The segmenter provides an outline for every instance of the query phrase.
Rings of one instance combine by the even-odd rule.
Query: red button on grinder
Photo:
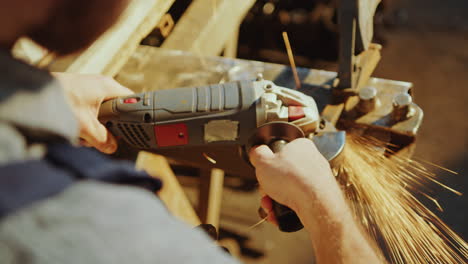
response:
[[[291,122],[302,118],[306,116],[305,115],[304,110],[302,106],[289,106],[288,109],[288,121]]]
[[[124,99],[123,102],[125,104],[133,104],[138,102],[139,101],[138,98],[126,98],[128,99]]]

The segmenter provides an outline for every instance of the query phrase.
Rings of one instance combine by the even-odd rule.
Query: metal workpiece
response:
[[[374,110],[377,106],[379,102],[379,101],[377,97],[377,90],[375,87],[370,86],[366,87],[365,87],[360,90],[358,95],[359,97],[359,102],[357,106],[356,105],[357,109],[360,113],[368,113]]]
[[[336,126],[343,130],[360,129],[364,135],[376,138],[383,142],[388,142],[392,151],[390,155],[403,153],[405,152],[410,153],[414,148],[415,137],[422,123],[423,115],[422,109],[412,101],[410,94],[412,86],[408,83],[392,81],[393,82],[385,82],[380,79],[373,78],[365,88],[362,88],[358,94],[349,98],[345,104],[345,108]],[[366,88],[373,87],[370,89]]]
[[[401,83],[400,86],[398,82],[380,83],[382,81],[378,79],[372,79],[368,86],[362,89],[359,94],[348,99],[345,105],[344,113],[339,120],[349,125],[351,123],[373,126],[380,126],[390,128],[394,125],[391,115],[394,110],[394,101],[397,96],[401,94],[409,94],[411,88],[411,84],[405,83]]]
[[[367,87],[365,87],[360,90],[358,95],[359,95],[360,100],[364,101],[368,101],[376,98],[377,93],[377,89],[375,87],[369,86]]]
[[[402,118],[398,121],[392,119],[393,123],[391,127],[392,130],[397,131],[403,134],[415,137],[422,123],[424,117],[424,113],[422,109],[418,105],[414,103],[409,104],[407,108],[405,106],[402,110],[401,108],[397,110],[394,108],[393,114],[395,119]]]
[[[411,96],[407,93],[401,93],[394,97],[393,104],[392,119],[394,122],[398,122],[406,120],[411,117],[414,113],[415,111],[412,105],[413,105],[413,101]]]
[[[264,79],[263,74],[262,73],[258,73],[256,79],[256,81],[263,81]]]

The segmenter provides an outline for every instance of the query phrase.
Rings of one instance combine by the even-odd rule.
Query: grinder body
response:
[[[155,91],[133,95],[129,97],[119,98],[106,102],[101,107],[99,118],[113,134],[124,140],[131,146],[139,149],[158,150],[181,148],[210,145],[243,145],[250,134],[257,126],[257,112],[262,110],[256,106],[261,90],[255,88],[252,82],[238,82],[208,86]]]
[[[219,168],[233,174],[248,178],[254,178],[254,171],[248,162],[245,146],[258,127],[270,122],[288,122],[300,128],[306,136],[315,133],[319,127],[320,117],[314,99],[300,92],[277,86],[270,81],[262,80],[244,81],[195,87],[153,91],[114,99],[103,103],[100,110],[99,119],[113,134],[127,143],[131,148],[159,153],[197,167],[206,168]]]

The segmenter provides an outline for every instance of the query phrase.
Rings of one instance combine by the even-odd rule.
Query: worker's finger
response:
[[[277,226],[279,225],[275,215],[273,211],[271,211],[268,213],[267,220],[267,221]]]
[[[268,212],[272,211],[272,201],[270,197],[266,195],[262,197],[261,202],[261,207],[264,208],[265,211]]]
[[[108,129],[107,131],[107,140],[103,147],[103,149],[99,151],[101,151],[107,154],[112,154],[116,152],[118,147],[117,139],[115,137]]]
[[[267,218],[268,214],[263,207],[259,207],[258,212],[259,215],[261,219]]]
[[[100,151],[107,154],[111,154],[115,152],[117,148],[117,142],[114,136],[101,124],[96,120],[89,122],[87,127],[82,130],[81,136],[90,146],[94,147]]]
[[[261,200],[261,206],[267,213],[267,221],[273,224],[278,225],[278,221],[277,220],[273,210],[273,203],[272,199],[268,196],[264,196]]]
[[[93,147],[102,152],[107,154],[111,154],[115,152],[117,149],[117,143],[115,138],[112,134],[108,132],[108,137],[105,143],[100,143],[97,141],[91,136],[87,135],[83,135],[83,139],[85,142],[81,145],[88,147]]]
[[[254,167],[257,167],[259,164],[266,163],[270,160],[274,158],[275,154],[273,152],[269,147],[265,145],[261,145],[252,149],[249,154],[250,161]]]
[[[84,138],[80,138],[80,142],[79,145],[81,146],[88,147],[92,147]]]
[[[307,148],[308,155],[321,155],[313,141],[307,138],[298,138],[286,144],[282,150],[282,152],[294,153],[295,152],[302,151]]]
[[[262,186],[259,185],[258,187],[258,191],[260,194],[261,196],[262,194],[262,197],[266,195],[266,193],[263,189]]]
[[[80,122],[82,138],[84,138],[86,141],[94,146],[101,144],[104,144],[107,140],[107,129],[99,122],[97,118],[95,118],[93,113],[84,113],[81,117]]]
[[[118,97],[127,96],[133,94],[134,92],[128,88],[122,85],[116,81],[112,78],[107,78],[106,83],[107,83],[105,91],[104,90],[105,94],[104,101]]]

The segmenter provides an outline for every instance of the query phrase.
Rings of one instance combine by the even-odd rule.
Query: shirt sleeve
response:
[[[91,182],[83,182],[69,188],[59,195],[47,200],[39,202],[8,217],[0,223],[0,263],[98,263],[102,264],[155,263],[239,263],[221,249],[206,235],[202,231],[191,228],[180,222],[170,215],[160,200],[153,194],[136,188]]]

